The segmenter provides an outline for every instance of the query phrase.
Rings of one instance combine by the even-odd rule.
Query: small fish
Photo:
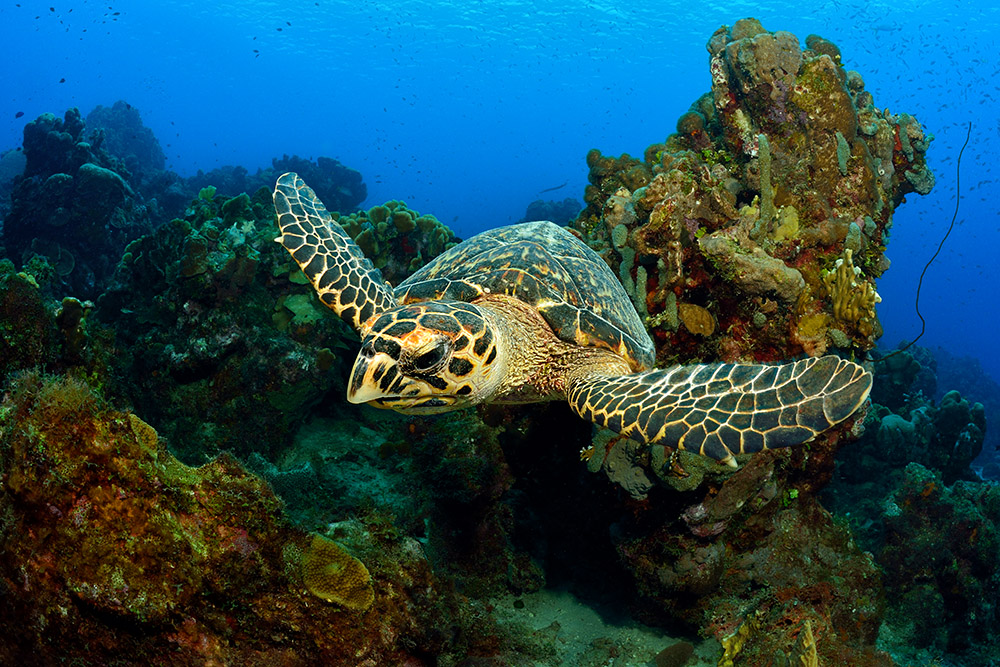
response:
[[[15,118],[20,118],[24,116],[24,112],[23,111],[19,111],[15,113]]]
[[[538,194],[540,194],[553,191],[558,190],[568,185],[568,181],[562,184],[557,186],[551,187],[541,190]]]

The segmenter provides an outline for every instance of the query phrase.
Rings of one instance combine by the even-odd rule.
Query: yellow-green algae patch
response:
[[[324,600],[336,603],[350,610],[363,611],[371,607],[374,597],[370,574],[364,564],[336,543],[318,534],[314,534],[308,548],[302,556],[302,572],[303,580],[310,593]]]

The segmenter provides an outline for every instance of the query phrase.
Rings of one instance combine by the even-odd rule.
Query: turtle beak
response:
[[[399,395],[389,390],[399,376],[396,366],[396,361],[388,355],[383,353],[366,354],[364,349],[357,357],[351,373],[347,394],[348,402],[355,404],[359,404],[390,397]]]

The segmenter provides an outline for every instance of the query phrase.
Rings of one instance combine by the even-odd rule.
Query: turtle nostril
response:
[[[361,348],[360,355],[361,356],[366,359],[371,359],[375,354],[373,347],[369,345],[366,345]]]

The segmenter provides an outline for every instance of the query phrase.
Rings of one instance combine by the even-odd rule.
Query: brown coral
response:
[[[715,320],[711,313],[706,309],[698,305],[686,303],[681,303],[677,305],[679,318],[689,332],[703,336],[711,336],[715,330]]]
[[[352,556],[336,543],[318,534],[313,534],[311,542],[302,558],[302,574],[305,585],[314,596],[336,603],[348,609],[359,611],[367,610],[373,604],[374,596],[370,574],[363,563]]]

